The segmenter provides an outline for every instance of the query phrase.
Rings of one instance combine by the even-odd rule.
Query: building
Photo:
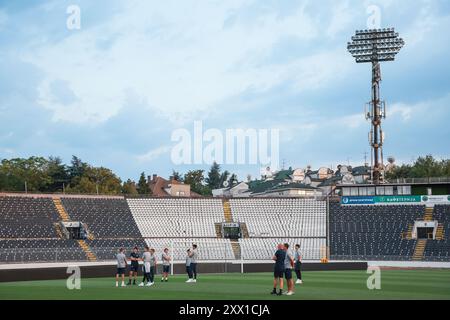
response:
[[[195,197],[199,195],[194,192],[190,191],[190,185],[178,181],[173,179],[167,180],[154,174],[152,177],[148,177],[148,181],[149,187],[153,196],[160,197]]]
[[[213,197],[224,197],[228,198],[233,197],[248,197],[249,195],[249,188],[248,184],[244,182],[240,182],[240,183],[235,184],[232,186],[226,188],[216,189],[212,190]]]

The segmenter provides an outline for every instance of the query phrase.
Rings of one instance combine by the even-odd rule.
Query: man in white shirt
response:
[[[187,279],[186,283],[191,283],[193,282],[191,266],[192,259],[191,258],[191,249],[188,249],[187,252],[186,257],[186,261],[185,263],[186,267],[186,271],[188,275],[188,281]]]
[[[168,280],[168,276],[170,272],[170,264],[171,258],[169,254],[169,249],[167,248],[165,248],[163,253],[162,254],[161,259],[162,257],[163,273],[161,281],[162,282],[167,282]]]
[[[156,259],[154,255],[151,250],[155,251],[147,246],[145,246],[145,251],[142,256],[144,275],[143,281],[138,285],[141,286],[150,286],[154,285],[152,271],[154,275],[154,268],[156,264]],[[146,280],[148,282],[145,284]]]
[[[127,264],[127,259],[124,253],[124,249],[120,247],[119,251],[116,256],[117,262],[116,284],[116,287],[118,287],[119,276],[121,276],[122,280],[122,282],[121,286],[124,287],[126,286],[124,280],[125,282],[125,272]]]
[[[193,278],[192,282],[197,282],[197,262],[198,256],[197,245],[195,244],[192,245],[192,250],[191,250],[189,255],[191,259],[190,269],[193,276]]]

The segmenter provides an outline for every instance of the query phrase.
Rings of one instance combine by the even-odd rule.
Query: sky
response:
[[[279,166],[298,168],[327,166],[335,168],[339,164],[361,165],[370,149],[367,136],[371,125],[364,119],[364,104],[370,100],[371,69],[369,64],[357,64],[345,48],[356,30],[365,29],[373,17],[378,17],[382,27],[395,27],[406,43],[394,62],[382,63],[381,95],[387,104],[387,117],[383,125],[385,135],[384,156],[394,156],[398,163],[409,162],[421,155],[432,154],[439,158],[450,158],[450,40],[450,2],[446,0],[408,0],[352,1],[203,0],[133,1],[0,1],[0,158],[58,155],[67,163],[73,154],[94,165],[109,167],[123,179],[138,179],[140,172],[168,177],[173,170],[183,173],[190,169],[208,169],[208,164],[178,164],[173,162],[172,151],[177,142],[171,138],[175,130],[184,129],[194,133],[194,122],[201,122],[204,130],[214,129],[225,134],[227,129],[279,130]],[[223,168],[238,174],[240,179],[259,176],[263,163],[223,164]],[[79,16],[70,9],[79,7]]]

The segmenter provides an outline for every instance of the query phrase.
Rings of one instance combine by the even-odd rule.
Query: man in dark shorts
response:
[[[285,261],[285,272],[284,274],[286,279],[288,291],[287,291],[286,295],[290,295],[289,296],[294,294],[293,287],[294,287],[294,283],[292,275],[292,269],[294,265],[294,260],[290,253],[289,252],[289,244],[285,242],[284,247],[284,251],[286,252]]]
[[[162,275],[161,282],[167,282],[168,280],[168,276],[170,272],[170,264],[171,258],[169,254],[169,249],[167,248],[165,248],[163,252],[161,257],[163,269],[163,273]]]
[[[301,271],[302,261],[302,254],[300,250],[300,246],[301,245],[297,244],[295,246],[295,253],[294,257],[295,263],[295,271],[297,278],[296,284],[303,284]]]
[[[284,286],[283,280],[285,269],[285,264],[286,252],[282,249],[284,249],[284,246],[280,243],[277,247],[277,252],[276,250],[275,254],[272,259],[275,261],[274,272],[273,291],[270,293],[273,295],[277,295],[281,296],[283,293],[283,284]],[[279,283],[279,292],[276,291],[278,283]]]
[[[122,280],[122,282],[121,286],[124,287],[126,286],[124,280],[125,282],[125,273],[127,264],[127,260],[125,255],[124,253],[124,249],[120,247],[119,251],[116,256],[117,262],[116,284],[116,287],[118,287],[119,276],[121,276]]]
[[[185,282],[188,283],[192,283],[193,281],[193,276],[191,268],[191,249],[187,249],[186,260],[185,259],[186,272],[188,275],[188,280]]]
[[[134,275],[133,284],[134,285],[136,285],[136,280],[138,275],[139,263],[141,257],[140,256],[139,251],[137,245],[133,250],[130,255],[130,259],[129,260],[131,261],[130,266],[129,277],[129,281],[127,285],[131,285],[131,281]]]
[[[196,244],[192,244],[192,249],[189,254],[190,254],[191,262],[190,267],[193,277],[191,282],[197,283],[197,267],[198,255],[197,246]]]

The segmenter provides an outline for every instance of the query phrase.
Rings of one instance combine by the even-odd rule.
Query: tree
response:
[[[123,194],[132,195],[137,195],[138,193],[135,182],[130,179],[127,180],[127,181],[123,183],[122,188],[122,192]]]
[[[208,171],[208,176],[205,180],[205,181],[207,185],[210,189],[217,189],[221,187],[221,181],[220,166],[215,162],[214,162],[210,169],[209,173]]]
[[[145,174],[145,172],[142,172],[139,179],[138,183],[137,188],[138,193],[143,195],[150,194],[150,190]]]
[[[442,165],[443,175],[447,177],[450,177],[450,159],[448,160],[442,160],[442,164],[440,165]]]
[[[415,162],[412,168],[412,172],[413,177],[419,178],[420,177],[427,177],[425,178],[434,177],[438,177],[442,175],[442,170],[440,167],[439,163],[430,155],[429,155],[425,157],[419,157]]]
[[[450,176],[450,160],[445,160],[437,161],[433,156],[429,155],[424,157],[419,157],[412,165],[408,164],[403,164],[403,165],[394,167],[391,171],[387,172],[386,177],[389,180],[395,179],[410,178],[426,178],[437,177]]]
[[[84,173],[89,166],[88,164],[84,162],[79,158],[77,156],[73,155],[72,157],[71,164],[68,168],[69,178],[70,176],[70,184],[72,188],[74,187],[80,182],[81,178],[84,174]]]
[[[95,167],[87,166],[84,170],[83,175],[79,179],[77,185],[73,186],[71,185],[67,190],[67,192],[72,193],[105,194],[113,195],[121,193],[121,189],[122,185],[121,180],[109,169],[102,167]]]
[[[228,182],[229,186],[232,186],[238,183],[239,182],[238,179],[237,175],[233,173],[229,179]]]
[[[177,171],[173,170],[172,175],[172,179],[176,180],[174,181],[182,182],[183,179],[182,178],[181,174]]]
[[[52,181],[47,172],[47,167],[48,161],[42,157],[31,157],[27,159],[19,158],[8,160],[6,159],[2,160],[0,168],[0,189],[7,191],[25,191],[25,184],[28,191],[43,191]]]
[[[48,160],[47,167],[47,173],[51,180],[51,181],[44,191],[49,192],[59,192],[63,191],[63,184],[67,187],[70,182],[70,178],[67,167],[62,161],[60,157],[54,157],[50,156]]]
[[[408,178],[412,176],[411,171],[413,170],[412,169],[411,165],[407,165],[403,164],[404,165],[397,166],[393,168],[393,169],[386,173],[386,177],[388,180],[397,179]]]
[[[220,179],[219,183],[218,188],[220,188],[224,187],[224,183],[229,181],[228,180],[230,175],[230,173],[226,170],[220,175]]]
[[[184,183],[190,185],[192,191],[201,195],[207,196],[212,194],[211,189],[203,184],[204,180],[204,171],[202,170],[189,170],[184,176]]]

